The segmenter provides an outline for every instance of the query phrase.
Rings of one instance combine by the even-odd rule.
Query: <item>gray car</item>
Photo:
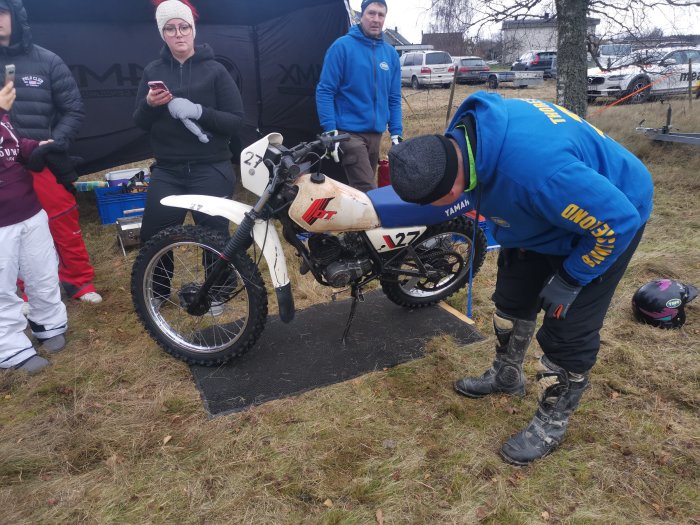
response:
[[[552,59],[557,56],[557,51],[549,51],[533,50],[527,52],[522,55],[512,64],[511,69],[513,71],[542,71],[545,78],[552,77]]]
[[[455,66],[457,68],[456,75],[456,79],[457,83],[482,83],[485,81],[480,78],[480,73],[490,71],[489,66],[485,63],[483,59],[477,56],[464,56],[460,57],[453,57]]]

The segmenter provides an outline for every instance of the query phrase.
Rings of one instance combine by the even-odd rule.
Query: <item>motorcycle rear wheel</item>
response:
[[[380,279],[383,291],[390,300],[398,305],[410,308],[416,308],[430,306],[450,297],[468,282],[473,230],[473,221],[463,216],[448,222],[429,227],[412,245],[425,268],[435,273],[432,277],[396,276],[383,275]],[[486,235],[481,228],[477,228],[473,262],[472,275],[476,275],[485,260],[487,245]],[[406,270],[418,271],[419,267],[416,260],[407,252],[401,264]]]
[[[237,253],[229,263],[230,274],[223,285],[212,287],[207,298],[208,311],[202,315],[191,315],[186,308],[189,300],[194,297],[206,278],[207,266],[211,266],[221,253],[227,241],[225,235],[201,227],[188,225],[169,228],[158,233],[142,247],[134,263],[131,281],[132,300],[138,316],[148,333],[167,353],[190,364],[209,366],[219,365],[246,352],[255,344],[265,325],[267,314],[267,295],[264,283],[257,267],[246,253]]]

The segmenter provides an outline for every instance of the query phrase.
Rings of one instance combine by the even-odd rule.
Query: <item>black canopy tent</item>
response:
[[[242,144],[249,144],[261,135],[273,131],[281,132],[289,144],[309,138],[320,131],[315,108],[314,92],[326,50],[335,39],[348,31],[350,21],[348,0],[191,0],[201,15],[197,24],[197,42],[208,42],[213,48],[219,61],[227,68],[241,90],[245,111],[245,125],[241,137]],[[151,154],[147,136],[133,125],[132,116],[138,84],[144,67],[157,57],[163,42],[157,32],[152,3],[148,0],[65,0],[48,2],[44,0],[24,0],[35,43],[56,52],[70,67],[78,83],[85,103],[86,119],[72,152],[86,159],[79,171],[87,173],[149,158]]]

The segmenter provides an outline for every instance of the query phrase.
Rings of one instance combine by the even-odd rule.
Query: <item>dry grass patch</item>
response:
[[[636,324],[630,314],[630,297],[639,285],[657,276],[669,276],[700,284],[700,242],[697,206],[700,164],[697,147],[653,143],[633,130],[643,118],[650,127],[664,124],[666,105],[661,103],[615,107],[591,118],[593,123],[636,152],[650,167],[656,183],[655,210],[643,241],[615,297],[603,331],[600,358],[592,377],[592,386],[572,420],[569,435],[561,449],[547,459],[521,470],[504,464],[496,455],[501,443],[528,422],[536,404],[534,391],[521,400],[504,397],[474,401],[455,396],[450,383],[464,374],[480,373],[492,361],[491,295],[495,281],[495,253],[490,253],[474,285],[474,319],[488,340],[461,348],[448,338],[434,338],[424,359],[212,420],[207,419],[187,367],[163,353],[137,323],[128,293],[133,252],[122,258],[113,228],[100,226],[91,194],[80,195],[83,228],[105,302],[95,307],[70,302],[68,348],[52,358],[53,367],[38,377],[28,378],[12,373],[0,375],[0,523],[276,523],[362,524],[378,522],[378,513],[386,523],[443,523],[690,524],[700,522],[700,342],[700,303],[688,308],[688,322],[682,330],[664,331]],[[407,91],[406,137],[443,130],[449,90]],[[289,260],[299,307],[329,300],[329,291],[296,274],[297,262]],[[682,130],[700,132],[700,105],[674,100],[674,124]],[[554,98],[553,82],[539,90],[499,89],[503,95]],[[524,366],[532,379],[539,350],[534,343]],[[458,86],[453,106],[476,87]],[[463,291],[450,301],[455,308],[464,309],[466,295]]]

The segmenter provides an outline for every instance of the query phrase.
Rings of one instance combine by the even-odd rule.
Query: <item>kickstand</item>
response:
[[[355,315],[357,304],[359,302],[364,302],[364,297],[360,288],[353,285],[351,289],[352,300],[350,312],[341,340],[341,344],[345,345],[347,336],[353,319]]]

